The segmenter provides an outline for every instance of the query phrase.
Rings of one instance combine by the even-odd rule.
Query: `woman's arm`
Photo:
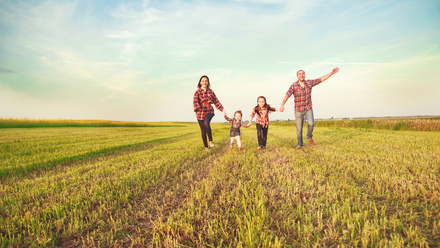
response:
[[[197,90],[194,95],[193,100],[193,111],[196,112],[200,109],[199,96],[199,91]]]
[[[216,96],[214,92],[214,91],[211,90],[211,100],[215,105],[217,109],[223,112],[224,109],[222,105]]]

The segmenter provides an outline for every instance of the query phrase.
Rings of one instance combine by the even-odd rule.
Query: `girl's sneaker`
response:
[[[238,150],[241,151],[243,150],[243,147],[239,147]]]
[[[209,146],[211,147],[215,147],[215,145],[213,141],[209,141]]]
[[[232,145],[228,148],[233,149],[233,146]]]

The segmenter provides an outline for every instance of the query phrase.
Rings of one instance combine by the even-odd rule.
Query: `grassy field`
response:
[[[0,241],[2,247],[56,246],[61,247],[141,247],[145,246],[162,247],[440,247],[440,132],[434,131],[440,120],[403,120],[386,128],[372,125],[375,122],[361,121],[352,128],[337,122],[317,124],[314,132],[315,148],[306,144],[302,150],[296,150],[295,127],[288,122],[274,122],[270,124],[267,150],[258,151],[255,125],[242,131],[243,151],[229,149],[229,124],[212,123],[216,147],[204,152],[198,123],[175,123],[92,125],[73,126],[67,122],[63,124],[46,121],[44,127],[31,126],[33,121],[17,127],[0,128]],[[405,128],[418,121],[433,128]]]

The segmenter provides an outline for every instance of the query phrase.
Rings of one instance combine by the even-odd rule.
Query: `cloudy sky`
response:
[[[278,108],[289,86],[296,80],[296,70],[305,69],[307,79],[315,79],[328,73],[336,66],[341,71],[313,89],[312,96],[315,118],[371,117],[425,115],[440,115],[440,1],[436,0],[227,0],[124,0],[101,0],[45,1],[1,0],[0,5],[0,117],[47,119],[94,119],[136,121],[197,121],[191,105],[200,75],[208,75],[213,89],[229,115],[240,108],[247,120],[259,95],[264,95],[270,104]],[[287,103],[284,113],[273,113],[270,119],[294,119],[292,97]],[[213,121],[225,121],[218,110]]]

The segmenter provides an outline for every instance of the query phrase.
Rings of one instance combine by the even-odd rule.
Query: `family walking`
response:
[[[292,95],[294,95],[294,105],[296,126],[297,138],[297,149],[301,149],[303,142],[302,133],[304,120],[307,120],[307,124],[308,128],[306,136],[310,145],[314,146],[315,144],[313,137],[314,120],[311,96],[312,87],[316,86],[326,80],[331,76],[339,72],[339,68],[334,68],[331,72],[319,78],[312,80],[305,80],[305,70],[299,70],[297,73],[298,80],[290,85],[279,109],[271,107],[267,102],[264,96],[257,97],[257,105],[252,111],[248,125],[242,122],[242,111],[235,111],[233,120],[228,117],[222,105],[216,96],[214,92],[210,87],[209,78],[205,75],[200,78],[197,89],[194,95],[193,102],[193,110],[196,114],[197,119],[201,130],[201,134],[205,149],[206,150],[214,146],[210,124],[211,121],[214,116],[214,111],[213,104],[219,110],[223,112],[225,119],[231,123],[230,136],[231,140],[230,147],[232,150],[235,140],[239,150],[243,150],[240,138],[240,127],[242,126],[246,128],[250,127],[253,119],[257,115],[256,124],[258,143],[257,149],[266,149],[267,137],[269,125],[269,113],[277,111],[283,112],[285,108],[285,104]]]

